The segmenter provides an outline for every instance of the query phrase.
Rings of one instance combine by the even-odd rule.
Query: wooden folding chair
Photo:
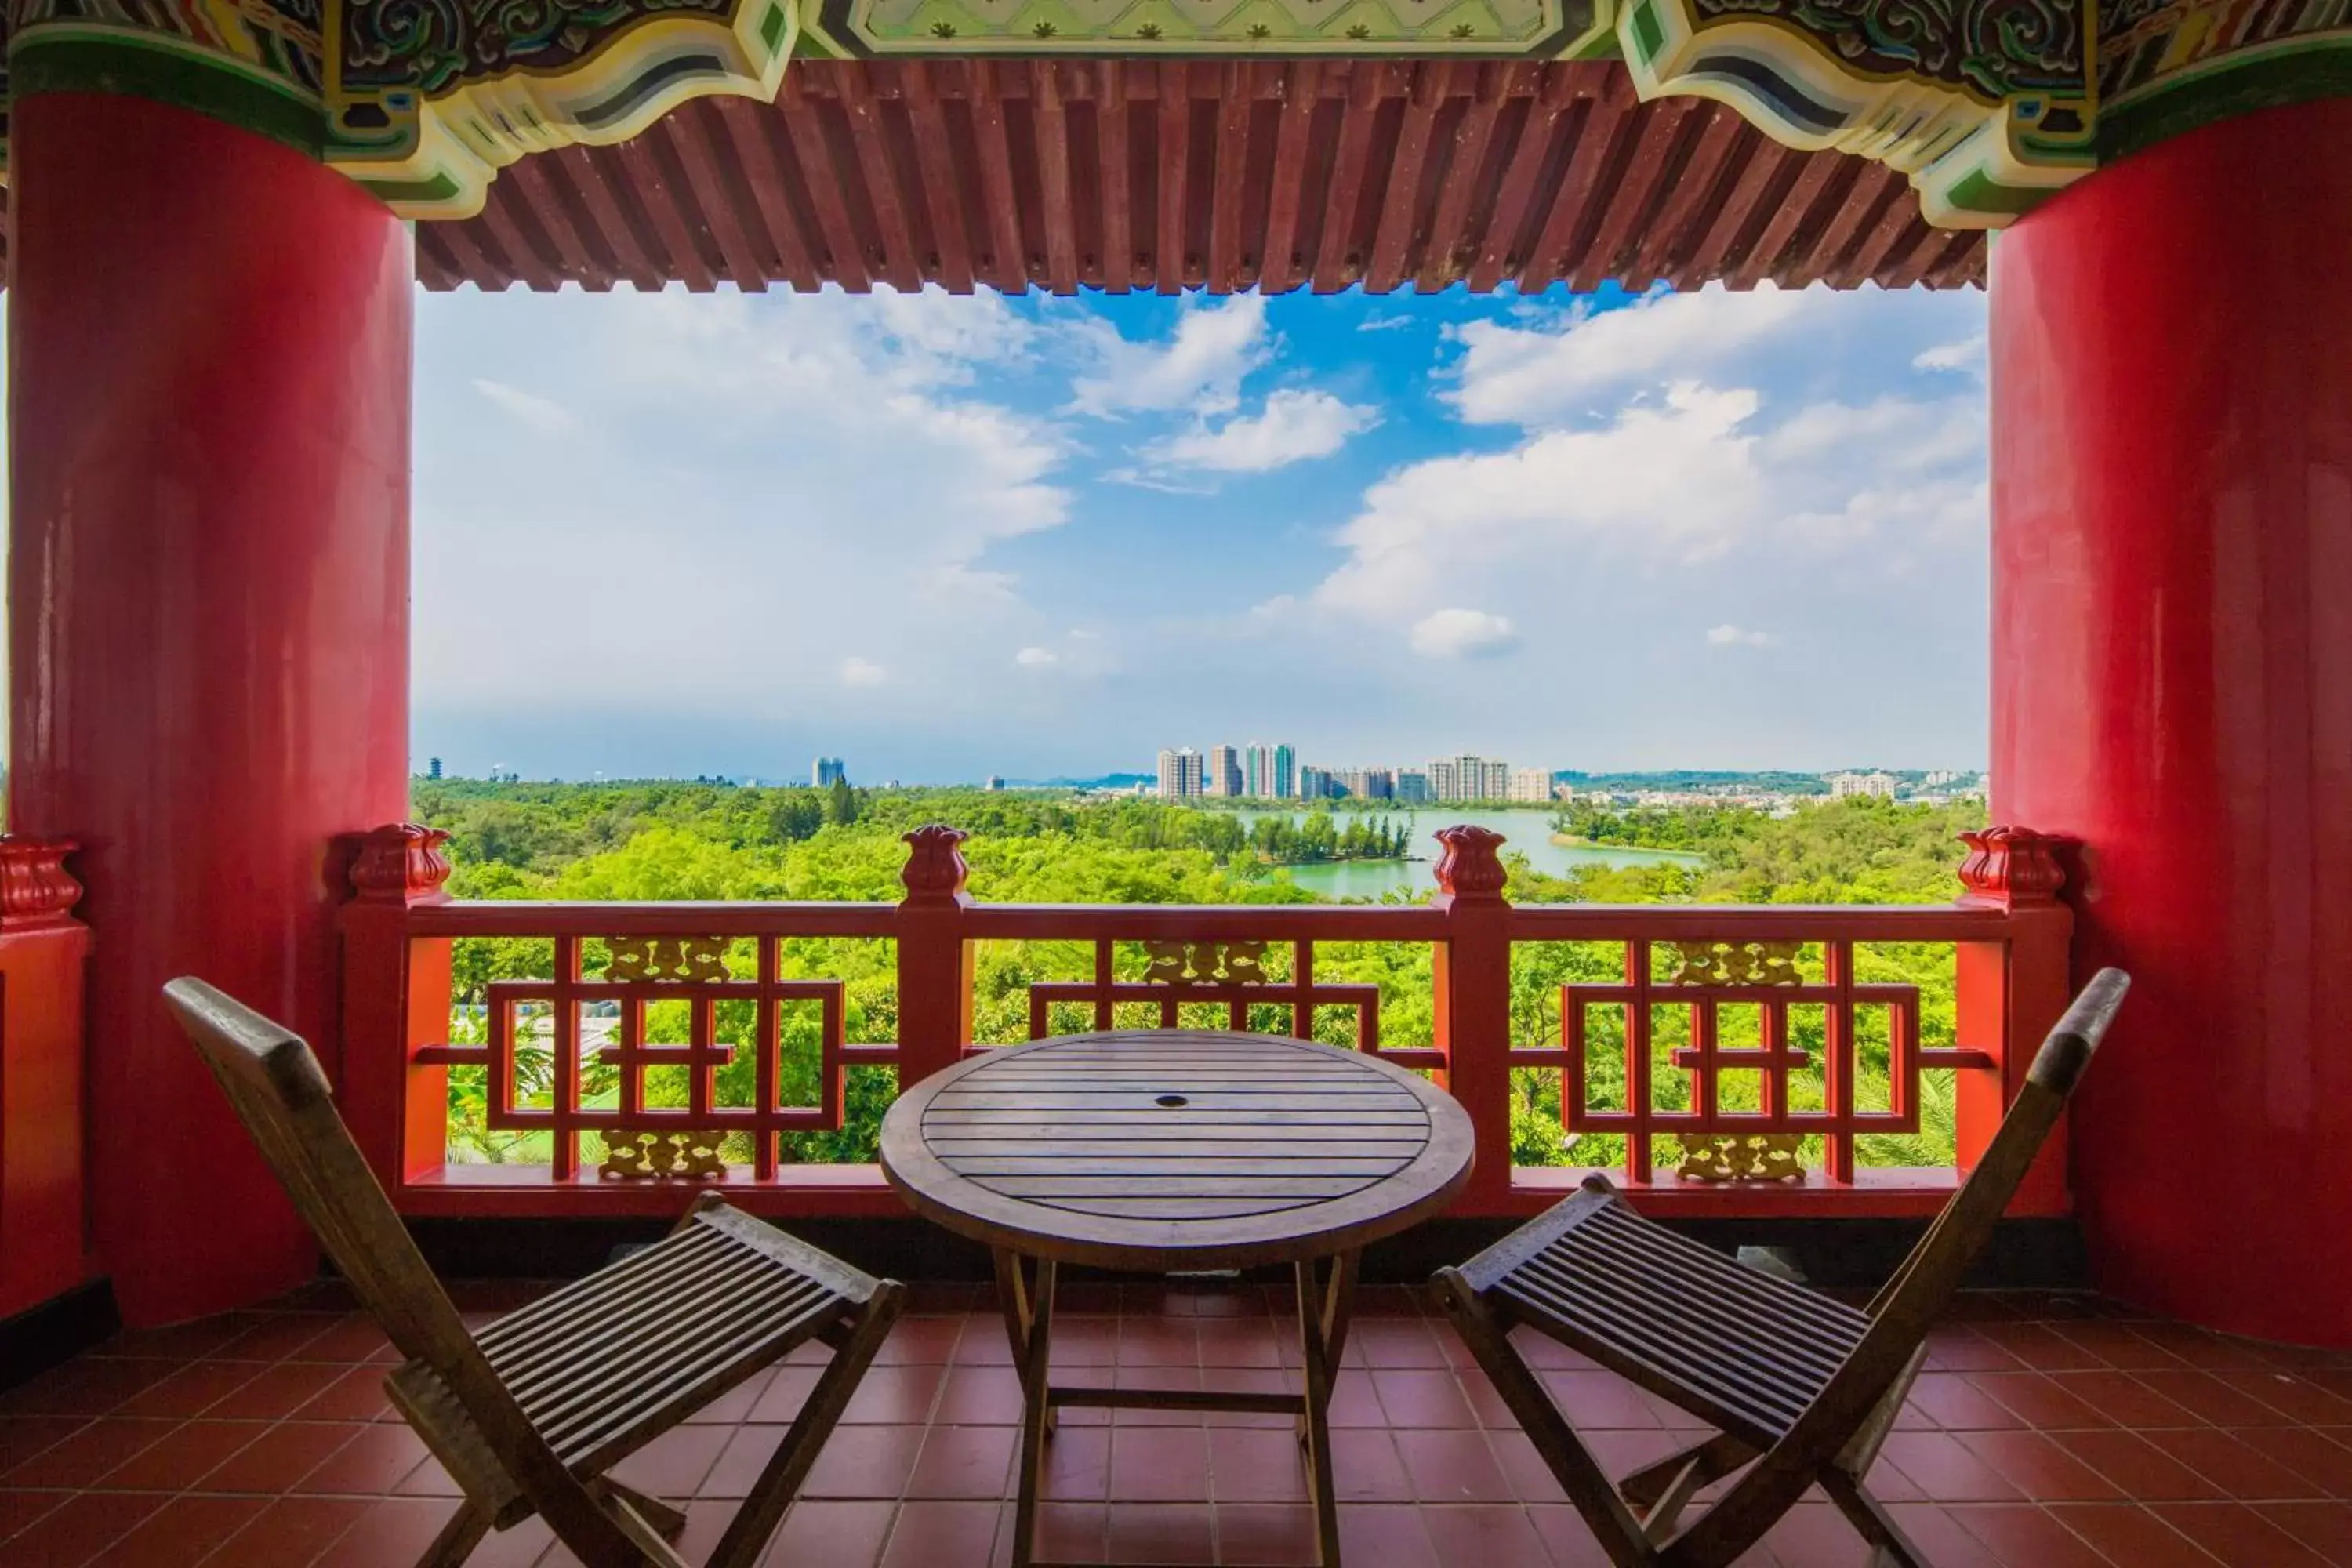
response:
[[[461,1563],[488,1529],[505,1530],[537,1512],[587,1568],[683,1567],[668,1542],[686,1522],[680,1510],[614,1480],[609,1468],[709,1401],[813,1337],[834,1348],[832,1359],[708,1561],[712,1568],[750,1568],[765,1547],[900,1310],[904,1288],[851,1268],[704,1194],[664,1241],[545,1297],[473,1334],[432,1274],[335,1110],[327,1080],[305,1042],[202,982],[184,977],[164,987],[168,1002],[298,1207],[361,1300],[408,1361],[385,1378],[389,1396],[464,1491],[465,1503],[419,1562],[427,1568]]]
[[[1867,1310],[1859,1310],[1739,1263],[1637,1215],[1603,1176],[1460,1268],[1438,1272],[1438,1295],[1471,1351],[1618,1567],[1721,1568],[1753,1545],[1811,1485],[1818,1484],[1874,1549],[1874,1568],[1927,1568],[1927,1559],[1862,1484],[1925,1356],[1925,1339],[1992,1231],[2099,1044],[2130,982],[2112,968],[2092,979],[2041,1047],[2026,1081],[1980,1162]],[[1717,1435],[1611,1483],[1506,1335],[1519,1326],[1553,1338],[1716,1426]],[[1695,1493],[1747,1466],[1718,1501],[1685,1527],[1678,1522]]]

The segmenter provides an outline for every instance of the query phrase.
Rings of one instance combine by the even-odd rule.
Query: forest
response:
[[[963,828],[976,900],[1033,903],[1267,904],[1323,901],[1291,880],[1283,864],[1356,854],[1433,856],[1442,809],[1423,813],[1418,844],[1397,820],[1311,813],[1289,837],[1259,830],[1290,825],[1151,800],[1037,791],[797,789],[673,781],[574,784],[418,780],[413,789],[416,819],[450,831],[455,897],[580,900],[897,900],[906,831],[936,820]],[[1527,813],[1529,835],[1555,828],[1596,844],[1696,851],[1698,860],[1540,873],[1505,845],[1514,902],[1945,903],[1957,892],[1958,833],[1982,824],[1981,805],[1923,806],[1858,797],[1800,805],[1780,817],[1740,807],[1565,811],[1554,824]],[[990,942],[975,956],[975,1037],[988,1044],[1028,1038],[1028,986],[1092,973],[1090,943]],[[1431,952],[1425,944],[1320,943],[1315,952],[1318,979],[1378,984],[1383,1044],[1426,1044],[1432,1037]],[[1622,978],[1622,942],[1522,942],[1513,955],[1513,1031],[1522,1044],[1558,1043],[1562,984]],[[786,973],[845,982],[851,1042],[895,1038],[895,968],[887,941],[810,939],[783,943]],[[1513,1140],[1518,1163],[1611,1166],[1623,1158],[1620,1139],[1564,1129],[1557,1069],[1514,1069]],[[1950,1044],[1954,1016],[1949,945],[1877,943],[1857,949],[1857,979],[1918,987],[1923,1044]],[[520,939],[459,942],[452,1041],[479,1040],[488,984],[549,973],[551,943]],[[894,1084],[888,1068],[850,1068],[842,1129],[786,1135],[791,1160],[866,1160]],[[534,1162],[548,1158],[543,1137],[488,1129],[480,1069],[452,1071],[452,1160]],[[1864,1163],[1935,1165],[1950,1160],[1952,1089],[1948,1072],[1925,1075],[1921,1131],[1862,1140]],[[787,1009],[782,1047],[786,1104],[815,1102],[815,1019]],[[1594,1015],[1592,1108],[1623,1104],[1622,1010]],[[1653,1091],[1661,1109],[1685,1104],[1688,1078],[1665,1060],[1685,1040],[1686,1012],[1662,1007],[1654,1022]],[[750,1005],[719,1004],[719,1034],[740,1050],[719,1077],[720,1103],[748,1103]],[[1871,1011],[1857,1026],[1862,1103],[1885,1104],[1887,1047],[1884,1015]],[[546,1093],[552,1066],[525,1027],[517,1067],[525,1100]],[[648,1039],[684,1040],[686,1005],[648,1008]],[[678,1068],[648,1070],[647,1104],[684,1103]],[[1355,1037],[1351,1009],[1318,1013],[1317,1037],[1345,1045]],[[1819,1047],[1820,1009],[1791,1008],[1790,1044]],[[1725,1044],[1755,1035],[1759,1008],[1725,1008]],[[1791,1082],[1796,1104],[1820,1103],[1819,1054]],[[592,1101],[614,1093],[613,1069],[584,1061],[583,1084]],[[1251,1027],[1287,1032],[1287,1006],[1254,1008]],[[1279,943],[1265,957],[1268,974],[1286,978],[1293,956]],[[1756,1091],[1724,1075],[1727,1109]],[[1087,1026],[1075,1007],[1052,1020],[1056,1030]],[[753,963],[748,940],[728,956],[740,973]],[[1140,974],[1140,950],[1119,957],[1121,974]],[[1808,949],[1799,966],[1817,979],[1822,956]],[[1661,1161],[1680,1157],[1661,1139]]]

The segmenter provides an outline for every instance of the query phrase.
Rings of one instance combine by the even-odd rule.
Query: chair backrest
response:
[[[304,1219],[364,1306],[404,1354],[446,1370],[454,1362],[480,1355],[453,1304],[425,1263],[334,1106],[331,1086],[305,1041],[201,980],[180,978],[163,987],[169,1005]]]
[[[1844,1447],[1895,1387],[2000,1218],[2103,1039],[2131,983],[2125,972],[2108,967],[2093,977],[2044,1039],[2019,1094],[1974,1170],[1870,1307],[1871,1327],[1794,1425],[1708,1513],[1691,1525],[1675,1544],[1692,1562],[1729,1561],[1791,1505],[1824,1463]]]

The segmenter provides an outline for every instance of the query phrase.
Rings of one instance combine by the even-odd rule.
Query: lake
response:
[[[1405,861],[1361,860],[1296,865],[1286,868],[1297,885],[1335,900],[1372,900],[1397,889],[1417,896],[1434,889],[1435,858],[1440,849],[1430,836],[1443,826],[1468,825],[1486,827],[1505,835],[1504,853],[1522,852],[1537,870],[1558,876],[1579,865],[1624,866],[1664,863],[1700,864],[1702,857],[1678,852],[1613,847],[1562,846],[1550,842],[1549,810],[1507,810],[1435,806],[1389,809],[1349,809],[1345,803],[1334,803],[1333,820],[1342,830],[1349,816],[1411,819],[1416,858]],[[1306,813],[1244,809],[1235,812],[1245,823],[1281,815],[1299,821]]]

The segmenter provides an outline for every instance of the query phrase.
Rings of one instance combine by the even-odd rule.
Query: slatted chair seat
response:
[[[2099,1045],[2130,983],[2119,970],[2096,974],[2043,1042],[2022,1087],[1976,1168],[1868,1310],[1860,1311],[1736,1262],[1638,1215],[1603,1176],[1589,1176],[1580,1191],[1459,1268],[1438,1272],[1438,1298],[1496,1388],[1617,1568],[1726,1568],[1754,1545],[1810,1486],[1819,1485],[1873,1548],[1873,1568],[1927,1568],[1927,1560],[1863,1482],[1924,1358],[1926,1337],[1998,1222]],[[1511,1341],[1514,1329],[1550,1337],[1716,1426],[1716,1435],[1613,1481],[1601,1468]],[[1714,1505],[1685,1526],[1680,1519],[1701,1489],[1741,1471]]]
[[[1603,1183],[1589,1187],[1461,1268],[1475,1287],[1502,1299],[1514,1320],[1538,1328],[1612,1371],[1660,1391],[1680,1406],[1762,1447],[1786,1433],[1866,1333],[1871,1320],[1859,1310],[1738,1262],[1633,1213]]]
[[[167,1001],[302,1215],[357,1295],[407,1360],[385,1379],[387,1394],[465,1493],[466,1501],[419,1561],[425,1568],[455,1568],[487,1533],[538,1514],[586,1568],[686,1568],[667,1540],[684,1527],[683,1511],[611,1479],[608,1468],[812,1338],[835,1352],[707,1561],[707,1568],[751,1568],[898,1314],[904,1288],[866,1275],[704,1193],[664,1241],[472,1333],[432,1275],[335,1109],[328,1082],[305,1042],[208,985],[184,978],[164,988]]]

